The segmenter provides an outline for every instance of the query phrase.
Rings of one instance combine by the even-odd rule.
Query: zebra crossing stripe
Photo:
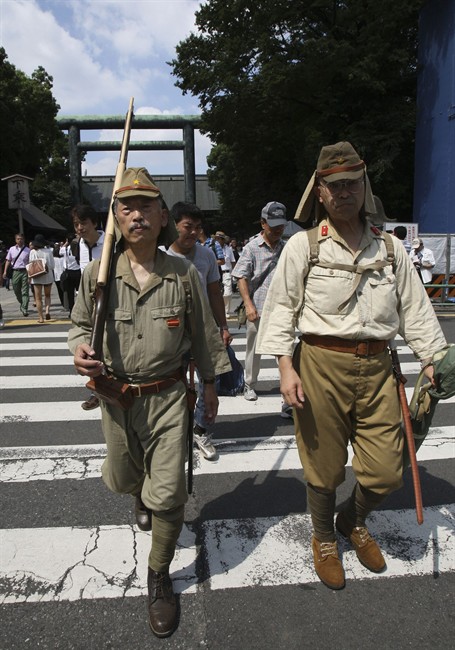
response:
[[[0,603],[75,601],[96,598],[121,598],[145,595],[147,559],[150,545],[150,534],[139,531],[135,526],[115,526],[8,529],[2,530],[2,552],[0,562]],[[291,514],[286,516],[251,519],[210,520],[202,523],[204,546],[207,552],[209,575],[207,579],[211,590],[313,583],[318,582],[313,566],[311,552],[311,522],[308,514]],[[405,576],[421,576],[454,571],[455,537],[453,533],[454,505],[424,508],[424,524],[417,526],[414,510],[386,510],[372,513],[368,523],[369,529],[382,548],[387,564],[386,572],[374,575],[361,565],[346,542],[342,540],[339,546],[348,584],[350,580],[381,579]],[[176,592],[188,594],[196,592],[199,579],[196,573],[197,548],[195,532],[185,525],[179,540],[171,571]]]
[[[68,479],[77,480],[101,478],[101,466],[106,454],[105,445],[88,445],[80,446],[69,445],[60,447],[41,447],[23,448],[19,447],[0,449],[0,483],[15,483],[42,480],[47,481]],[[197,451],[194,458],[194,471],[196,476],[251,472],[251,473],[293,470],[300,470],[301,466],[294,436],[280,436],[268,438],[248,438],[233,440],[215,440],[218,453],[216,461],[206,462]],[[418,452],[418,461],[449,459],[453,457],[455,437],[454,427],[431,428],[424,443]],[[348,466],[352,465],[352,449],[349,447]]]
[[[80,401],[63,401],[61,402],[48,402],[45,409],[36,409],[36,403],[25,402],[7,403],[2,405],[0,417],[0,423],[23,422],[33,423],[38,422],[59,422],[101,420],[100,409],[89,411],[81,410]],[[272,414],[278,415],[281,411],[282,400],[280,395],[264,395],[254,402],[246,401],[243,396],[239,395],[235,397],[219,397],[219,403],[218,416],[250,416]],[[408,401],[412,398],[413,388],[406,388],[406,394]],[[444,404],[455,404],[455,396],[443,401]]]

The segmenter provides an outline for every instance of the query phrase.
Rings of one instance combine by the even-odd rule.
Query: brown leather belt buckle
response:
[[[355,350],[355,355],[361,357],[365,357],[369,356],[370,342],[368,341],[362,341],[357,343]]]

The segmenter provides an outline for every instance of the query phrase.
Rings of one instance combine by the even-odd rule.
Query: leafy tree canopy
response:
[[[17,173],[31,177],[35,180],[30,186],[32,203],[63,224],[70,203],[69,192],[67,149],[65,137],[59,128],[55,119],[59,108],[52,94],[53,78],[40,66],[29,77],[9,62],[4,48],[0,48],[0,172],[1,178]],[[0,185],[0,217],[2,221],[2,239],[9,240],[17,229],[16,213],[7,207],[7,183],[3,181]]]
[[[199,98],[204,129],[216,144],[208,159],[210,181],[221,196],[224,217],[234,226],[257,221],[262,206],[270,200],[283,201],[292,216],[315,165],[321,146],[343,140],[350,141],[366,161],[374,192],[381,197],[388,217],[411,220],[415,117],[416,71],[418,13],[423,2],[419,0],[264,0],[208,0],[196,14],[197,34],[192,34],[176,47],[177,58],[171,62],[178,88]]]

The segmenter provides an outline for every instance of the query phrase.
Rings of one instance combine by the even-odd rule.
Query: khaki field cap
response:
[[[416,249],[423,245],[423,242],[421,238],[414,238],[411,243],[411,247],[412,249]]]
[[[362,178],[365,169],[365,165],[353,147],[349,142],[340,142],[336,144],[325,146],[321,149],[317,164],[317,178],[323,178],[328,182],[345,179],[357,179]]]
[[[144,167],[135,167],[124,170],[121,186],[116,192],[114,197],[121,198],[135,196],[145,196],[155,198],[159,197],[161,193],[159,189],[155,184],[153,179]]]

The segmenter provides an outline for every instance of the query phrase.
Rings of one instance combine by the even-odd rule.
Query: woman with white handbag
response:
[[[30,252],[29,263],[27,266],[27,271],[33,288],[36,305],[38,313],[38,323],[44,323],[44,315],[46,320],[50,320],[51,290],[54,279],[53,273],[54,263],[53,251],[47,247],[47,243],[42,234],[37,234],[31,243],[33,247]],[[43,271],[36,275],[31,275],[36,260],[41,260],[44,262]],[[45,313],[43,315],[43,287],[44,289]]]

